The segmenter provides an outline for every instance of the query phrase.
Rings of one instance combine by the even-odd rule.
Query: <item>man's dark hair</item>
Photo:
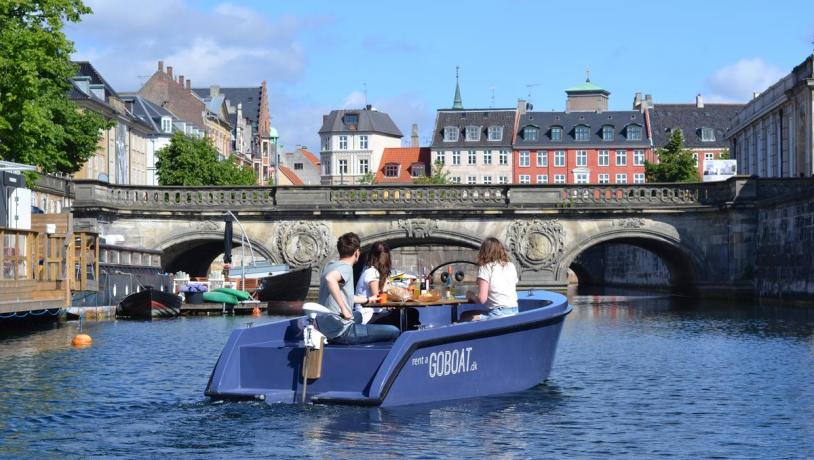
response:
[[[349,232],[342,235],[338,238],[337,245],[337,249],[340,258],[351,257],[357,249],[360,249],[360,240],[358,235],[352,232]]]

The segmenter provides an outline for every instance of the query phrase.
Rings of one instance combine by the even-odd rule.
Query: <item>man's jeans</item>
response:
[[[363,324],[353,323],[345,333],[330,340],[333,342],[343,344],[362,344],[366,343],[395,340],[400,334],[400,330],[396,327],[391,325],[373,324]]]

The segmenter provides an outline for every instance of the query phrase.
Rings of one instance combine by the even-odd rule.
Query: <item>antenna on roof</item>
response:
[[[531,90],[533,87],[540,86],[540,84],[538,83],[533,83],[531,84],[526,84],[526,86],[528,89],[529,90],[527,98],[530,100],[531,100],[532,94],[531,95]]]
[[[489,88],[491,92],[490,104],[490,108],[494,108],[495,106],[495,91],[496,87],[494,86],[492,86]]]
[[[364,95],[365,107],[367,107],[368,103],[368,97],[367,86],[366,82],[363,82],[363,86],[364,90],[363,89]]]
[[[586,76],[586,82],[590,82],[590,68],[588,67],[587,66],[585,70]]]

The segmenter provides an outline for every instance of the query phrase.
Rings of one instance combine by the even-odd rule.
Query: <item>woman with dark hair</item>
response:
[[[466,295],[469,302],[483,304],[488,307],[488,311],[480,314],[476,312],[467,312],[462,315],[462,320],[483,319],[489,319],[512,315],[518,313],[518,307],[516,287],[518,277],[515,266],[510,260],[505,246],[496,238],[490,237],[485,239],[480,248],[476,261],[479,268],[477,278],[478,288],[477,292],[467,291]]]
[[[365,261],[365,266],[359,279],[356,286],[356,295],[370,297],[377,297],[381,293],[385,292],[385,288],[389,276],[391,272],[391,260],[389,247],[384,242],[376,242],[370,248]],[[361,314],[361,323],[365,324],[373,320],[382,315],[382,309],[366,307],[356,304],[355,309],[359,314],[354,315],[358,317]]]

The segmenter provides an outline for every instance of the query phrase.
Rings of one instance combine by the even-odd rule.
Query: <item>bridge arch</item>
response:
[[[708,265],[697,248],[691,247],[686,242],[675,236],[648,229],[638,229],[634,230],[621,230],[606,232],[588,237],[577,242],[563,255],[555,271],[555,280],[567,280],[569,267],[577,273],[590,276],[589,270],[574,263],[578,256],[591,248],[608,243],[620,243],[632,245],[646,250],[658,256],[669,270],[671,278],[670,283],[673,288],[684,291],[696,287],[698,280],[703,280],[709,272]]]
[[[483,240],[480,236],[465,233],[446,230],[434,230],[431,234],[422,237],[409,234],[402,229],[393,229],[367,235],[361,239],[361,245],[364,253],[373,243],[381,241],[386,243],[392,249],[403,247],[430,245],[448,245],[473,249],[478,249]]]
[[[183,271],[193,276],[207,276],[210,264],[224,251],[224,237],[222,231],[193,231],[175,235],[163,241],[156,248],[163,251],[162,264],[162,270],[167,273],[173,273]],[[254,251],[255,257],[261,259],[274,260],[271,252],[261,243],[252,238],[248,238]],[[241,248],[241,239],[239,233],[232,238],[234,248]],[[247,257],[250,252],[246,250]]]

